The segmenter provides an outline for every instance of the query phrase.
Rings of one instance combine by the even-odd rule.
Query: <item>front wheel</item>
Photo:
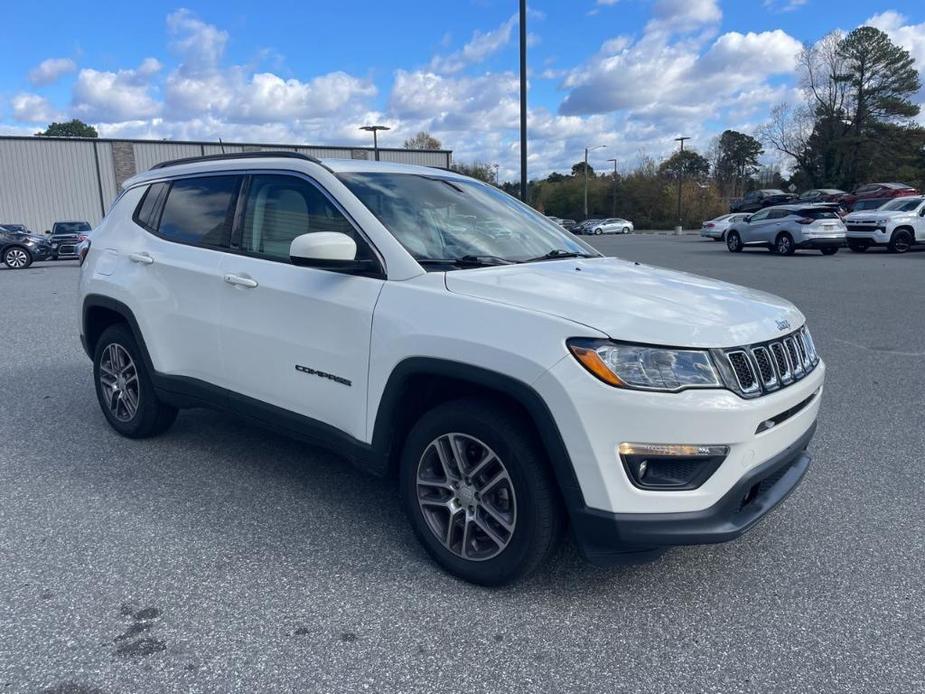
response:
[[[593,233],[596,235],[601,235],[603,232],[604,231],[600,228],[596,228]]]
[[[888,247],[889,251],[895,253],[905,253],[912,247],[914,240],[912,233],[905,229],[901,229],[894,232]]]
[[[133,335],[125,324],[117,324],[106,329],[99,339],[94,352],[94,378],[98,400],[103,413],[110,425],[120,434],[129,438],[145,438],[157,435],[167,430],[176,418],[178,410],[160,401],[154,390],[153,384]]]
[[[630,232],[630,228],[628,227],[623,227],[622,232],[624,234],[629,234]]]
[[[731,231],[726,236],[726,244],[729,251],[734,253],[741,252],[742,248],[742,242],[739,233],[735,231]]]
[[[26,269],[32,264],[33,260],[32,256],[26,249],[19,247],[14,247],[6,250],[3,255],[3,262],[9,269]]]
[[[563,516],[547,461],[526,423],[507,409],[480,398],[447,402],[426,413],[410,431],[402,453],[400,476],[402,501],[416,535],[430,556],[448,572],[467,581],[483,585],[508,584],[531,573],[548,559],[559,541],[563,527]]]
[[[824,249],[820,249],[822,254],[828,256],[834,255],[838,252],[839,248],[822,248]]]

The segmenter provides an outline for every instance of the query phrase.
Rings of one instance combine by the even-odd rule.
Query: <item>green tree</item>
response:
[[[672,156],[662,162],[659,166],[659,173],[663,175],[671,174],[676,176],[679,171],[686,178],[698,178],[707,176],[710,171],[710,165],[708,160],[694,150],[690,149],[676,151]]]
[[[76,119],[65,122],[52,122],[44,131],[36,133],[36,136],[59,137],[73,137],[98,138],[98,132],[94,127]]]
[[[719,138],[714,173],[717,182],[724,186],[731,184],[731,195],[735,197],[744,186],[745,181],[758,171],[759,166],[758,159],[764,151],[760,142],[752,136],[733,130],[725,130]]]
[[[585,167],[587,167],[587,174],[589,178],[595,175],[593,167],[589,164],[586,165],[584,161],[582,161],[575,164],[571,167],[571,172],[572,176],[583,176],[585,172]]]
[[[405,140],[403,145],[405,149],[422,150],[437,150],[442,149],[442,144],[440,140],[434,137],[425,131],[421,131],[412,137]]]

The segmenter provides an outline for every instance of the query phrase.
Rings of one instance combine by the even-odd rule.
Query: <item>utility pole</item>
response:
[[[612,207],[612,217],[616,217],[617,184],[617,158],[608,159],[609,162],[613,162],[614,168],[613,174]]]
[[[679,166],[677,171],[678,179],[677,202],[677,208],[678,224],[677,231],[681,231],[683,228],[682,215],[682,195],[683,161],[679,161]],[[680,144],[680,152],[684,152],[684,142],[692,138],[685,136],[675,138]]]
[[[528,195],[527,160],[527,59],[526,55],[527,33],[526,23],[527,19],[527,5],[526,0],[520,0],[519,18],[520,62],[520,137],[521,179],[520,184],[521,200],[526,203]]]
[[[593,150],[606,147],[606,145],[598,145],[596,146],[589,146],[584,148],[584,218],[587,219],[589,214],[588,207],[588,159],[589,151],[593,151]]]
[[[372,132],[374,143],[374,158],[377,162],[380,160],[377,135],[378,131],[383,131],[390,130],[390,127],[381,125],[368,125],[366,126],[362,126],[360,129],[365,131]]]

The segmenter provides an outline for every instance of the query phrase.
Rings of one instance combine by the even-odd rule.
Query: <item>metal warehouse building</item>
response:
[[[0,223],[23,224],[38,234],[49,229],[55,221],[74,220],[86,221],[95,226],[102,218],[125,180],[163,161],[203,155],[255,151],[294,151],[321,158],[374,159],[373,148],[272,144],[199,142],[0,136]],[[379,147],[380,159],[384,161],[450,168],[452,151],[392,149]]]

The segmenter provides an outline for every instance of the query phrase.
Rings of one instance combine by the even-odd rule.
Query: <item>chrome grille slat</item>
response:
[[[818,362],[818,356],[805,327],[780,338],[762,343],[722,350],[731,371],[728,378],[735,378],[735,388],[742,396],[753,397],[778,390],[800,380],[813,371]]]

